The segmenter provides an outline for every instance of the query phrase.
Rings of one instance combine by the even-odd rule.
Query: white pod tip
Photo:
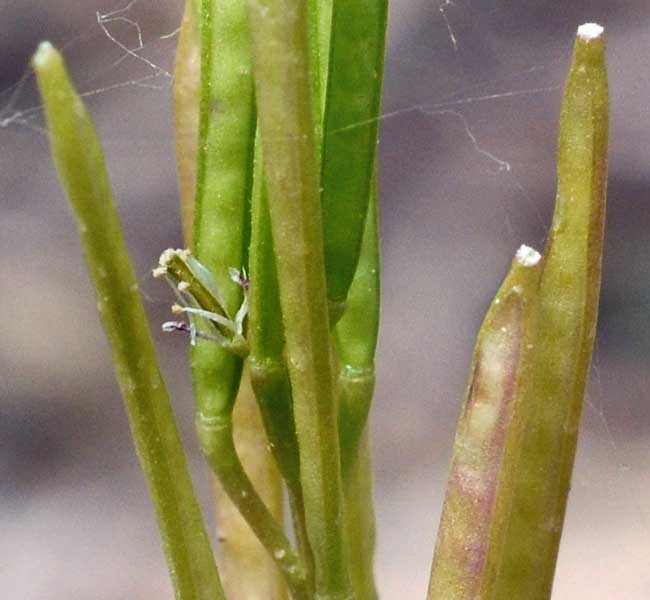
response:
[[[527,267],[531,267],[537,265],[541,259],[541,254],[534,249],[526,245],[522,245],[517,251],[515,256],[518,262],[523,266]]]
[[[588,42],[598,38],[602,36],[604,29],[601,25],[594,23],[585,23],[579,27],[577,31],[577,35],[584,41]]]

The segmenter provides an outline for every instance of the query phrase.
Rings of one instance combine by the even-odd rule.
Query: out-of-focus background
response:
[[[542,248],[554,197],[554,154],[559,105],[576,26],[597,20],[607,28],[612,105],[610,190],[601,316],[597,345],[553,599],[650,599],[650,369],[650,102],[650,4],[645,0],[519,0],[392,0],[379,157],[383,215],[384,299],[376,402],[372,419],[379,540],[377,572],[384,599],[424,597],[454,431],[474,337],[486,306],[521,242]],[[48,39],[62,48],[99,127],[126,232],[154,328],[168,317],[169,291],[149,276],[161,248],[181,245],[171,125],[171,74],[181,0],[1,0],[0,5],[0,333],[0,588],[2,596],[27,600],[138,600],[172,598],[154,520],[139,470],[71,218],[54,173],[28,60],[39,40]],[[185,339],[157,335],[157,343],[187,444],[195,479],[209,519],[209,478],[193,439]]]

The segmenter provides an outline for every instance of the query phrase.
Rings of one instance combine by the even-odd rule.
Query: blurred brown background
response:
[[[600,329],[553,599],[650,599],[650,415],[648,361],[650,346],[650,111],[650,6],[646,0],[550,0],[492,1],[392,0],[380,151],[384,255],[384,304],[376,404],[372,420],[379,525],[378,578],[385,598],[424,598],[452,440],[475,331],[515,249],[523,242],[542,248],[554,197],[554,152],[560,96],[576,26],[591,19],[607,26],[612,104],[609,211]],[[181,2],[168,0],[0,0],[0,307],[0,594],[22,600],[140,600],[172,597],[153,517],[128,434],[128,429],[71,218],[51,165],[42,119],[27,62],[38,41],[47,38],[64,50],[79,88],[85,93],[103,139],[118,201],[154,328],[167,318],[168,290],[151,280],[150,269],[163,247],[181,245],[171,126],[171,69]],[[193,439],[185,340],[158,335],[157,341],[207,515],[210,519],[208,476]]]

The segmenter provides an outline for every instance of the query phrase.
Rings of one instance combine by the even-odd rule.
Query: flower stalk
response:
[[[223,486],[215,479],[215,490],[217,530],[220,549],[220,573],[227,598],[241,598],[247,600],[287,600],[288,589],[284,578],[275,564],[275,560],[261,543],[235,503],[231,501]],[[273,459],[267,449],[267,443],[257,404],[250,383],[246,367],[232,416],[235,448],[248,476],[263,502],[278,523],[282,523],[284,497],[281,480]]]

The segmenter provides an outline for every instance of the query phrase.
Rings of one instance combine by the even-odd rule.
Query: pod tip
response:
[[[532,267],[537,265],[542,258],[540,253],[531,247],[523,245],[517,250],[515,257],[520,264],[525,267]]]
[[[48,60],[52,55],[54,48],[52,44],[48,41],[42,41],[39,45],[33,57],[32,62],[35,67],[43,66]]]
[[[588,42],[596,39],[602,36],[604,29],[602,26],[596,23],[585,23],[578,28],[577,32],[577,36],[582,40]]]

